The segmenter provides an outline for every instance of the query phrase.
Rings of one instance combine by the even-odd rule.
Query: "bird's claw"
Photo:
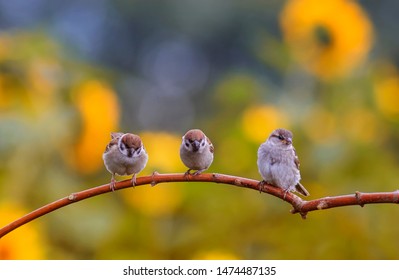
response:
[[[262,193],[264,190],[264,185],[267,183],[263,180],[259,182],[257,187],[258,187],[260,193]]]
[[[194,176],[196,176],[201,174],[204,170],[198,170],[195,172],[191,174]]]
[[[113,193],[115,190],[115,184],[116,186],[115,181],[115,180],[116,179],[112,178],[110,184],[109,183],[110,189]]]
[[[137,182],[136,181],[136,175],[135,173],[132,177],[131,181],[133,189],[135,187]]]

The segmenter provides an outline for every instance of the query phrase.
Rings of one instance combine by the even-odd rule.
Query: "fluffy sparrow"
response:
[[[115,174],[122,175],[129,175],[133,174],[132,181],[132,185],[135,186],[136,182],[136,174],[143,170],[148,160],[148,155],[139,136],[134,134],[128,133],[125,134],[118,132],[116,133],[111,133],[111,140],[107,146],[103,154],[103,159],[107,170],[112,174],[110,188],[113,192],[115,189]]]
[[[265,142],[261,144],[258,150],[258,156],[257,163],[259,172],[263,179],[260,188],[262,188],[265,182],[283,189],[287,192],[292,191],[298,192],[305,196],[309,196],[309,193],[299,182],[301,178],[299,168],[299,161],[292,143],[293,136],[291,132],[285,129],[277,129],[273,131]]]
[[[183,163],[189,168],[185,174],[198,175],[204,171],[209,168],[213,160],[214,151],[214,147],[209,139],[201,130],[197,129],[192,129],[187,132],[182,138],[182,143],[180,149],[180,157]],[[190,171],[193,170],[198,170],[191,174]]]

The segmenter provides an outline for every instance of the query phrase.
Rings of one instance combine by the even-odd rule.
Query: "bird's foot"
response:
[[[131,181],[133,189],[135,187],[137,182],[136,181],[136,175],[135,173],[132,177]]]
[[[264,190],[264,185],[267,183],[265,182],[267,181],[263,180],[259,182],[257,187],[258,187],[260,193],[262,193]]]
[[[116,183],[115,179],[112,177],[111,180],[110,185],[109,183],[110,189],[113,193],[115,191],[115,187]]]

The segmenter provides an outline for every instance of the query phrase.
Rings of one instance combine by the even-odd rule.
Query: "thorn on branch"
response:
[[[357,201],[358,204],[362,207],[364,207],[364,202],[363,204],[362,199],[361,197],[362,193],[357,191],[355,193],[355,197]]]

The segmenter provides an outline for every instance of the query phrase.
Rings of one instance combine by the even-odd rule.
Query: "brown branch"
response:
[[[287,193],[280,188],[265,184],[261,191],[277,197],[289,203],[293,206],[291,213],[300,213],[301,217],[306,219],[306,214],[311,211],[326,209],[337,207],[355,205],[359,205],[363,207],[365,204],[388,203],[399,203],[399,190],[391,192],[375,193],[363,193],[357,192],[354,194],[339,196],[322,198],[308,201],[304,200],[292,193]],[[136,179],[136,186],[145,185],[149,184],[154,186],[159,183],[176,182],[209,182],[226,184],[253,189],[259,191],[259,187],[260,181],[246,178],[222,174],[212,173],[201,174],[196,176],[180,174],[159,174],[155,172],[153,175],[140,177]],[[0,238],[19,227],[33,220],[65,206],[91,197],[110,192],[109,184],[106,184],[79,192],[73,193],[68,196],[43,206],[14,221],[0,229]],[[115,189],[116,190],[132,187],[131,179],[117,182]]]

